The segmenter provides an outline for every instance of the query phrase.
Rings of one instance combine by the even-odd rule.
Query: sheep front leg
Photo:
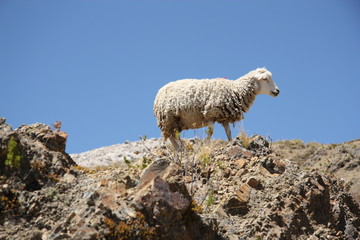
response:
[[[206,142],[209,143],[213,134],[214,130],[214,122],[210,122],[208,125],[207,134]]]
[[[229,123],[224,123],[222,124],[224,128],[229,141],[233,140],[232,139],[231,132],[229,125]]]
[[[172,137],[169,137],[170,141],[177,152],[180,152],[181,150],[181,148],[178,143],[176,138],[174,136],[170,136]]]

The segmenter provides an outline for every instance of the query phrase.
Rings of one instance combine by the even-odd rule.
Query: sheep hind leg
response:
[[[228,140],[231,141],[232,139],[231,132],[230,128],[229,123],[224,123],[222,124],[225,130]]]
[[[209,143],[213,134],[214,130],[214,122],[210,122],[208,125],[207,134],[206,142]]]

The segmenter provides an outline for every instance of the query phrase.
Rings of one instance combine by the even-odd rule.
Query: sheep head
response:
[[[272,79],[272,75],[270,71],[269,71],[264,68],[259,68],[251,72],[252,73],[256,83],[255,85],[255,89],[256,95],[262,94],[266,94],[275,97],[279,95],[280,91],[279,89],[275,83]]]

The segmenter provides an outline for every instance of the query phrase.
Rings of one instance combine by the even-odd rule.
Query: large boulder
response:
[[[21,200],[23,193],[35,191],[58,182],[71,166],[76,164],[65,151],[65,147],[67,135],[65,132],[51,130],[49,126],[41,124],[24,125],[15,130],[2,119],[0,122],[0,225],[4,222],[6,218],[11,218],[19,216],[23,213],[23,207],[26,202]]]
[[[38,123],[30,125],[24,125],[15,130],[4,122],[0,126],[0,174],[3,180],[10,178],[17,182],[17,189],[37,190],[50,181],[55,181],[66,172],[68,168],[76,164],[65,151],[67,133],[60,131],[54,131],[47,125]]]

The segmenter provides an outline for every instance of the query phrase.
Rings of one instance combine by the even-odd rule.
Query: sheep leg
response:
[[[232,139],[231,132],[229,125],[229,123],[224,123],[222,124],[224,128],[229,141],[233,140]]]
[[[207,132],[207,136],[206,141],[207,142],[209,143],[213,134],[214,130],[214,122],[210,122],[208,125],[208,128],[206,132]]]
[[[176,151],[179,151],[177,152],[181,151],[181,148],[178,143],[176,138],[174,136],[170,136],[172,137],[169,137],[170,141],[174,147]]]

